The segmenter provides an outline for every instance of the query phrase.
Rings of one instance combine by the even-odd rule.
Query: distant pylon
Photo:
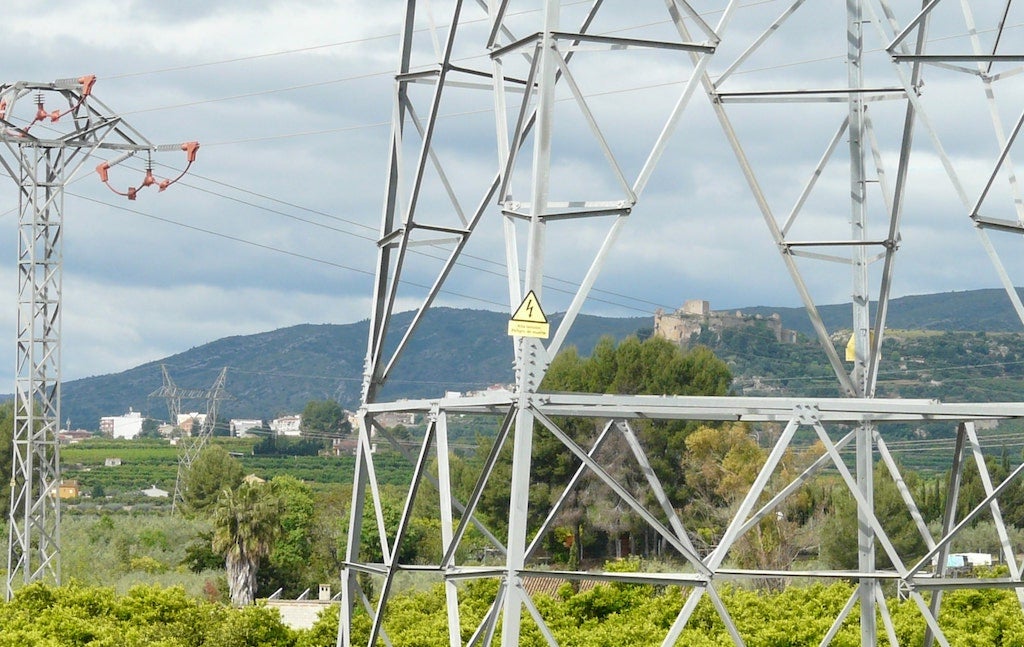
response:
[[[161,364],[161,368],[163,383],[160,388],[149,394],[148,398],[161,398],[166,400],[169,415],[168,422],[173,425],[177,424],[178,417],[181,412],[181,400],[189,391],[178,387],[170,376],[165,365]],[[205,390],[202,390],[203,395],[193,396],[196,397],[205,397]]]
[[[169,412],[172,417],[171,424],[177,424],[181,409],[182,400],[194,400],[203,399],[207,400],[206,416],[197,433],[193,431],[190,436],[181,438],[179,446],[179,459],[172,508],[175,512],[183,500],[185,476],[191,468],[194,461],[202,450],[212,434],[220,402],[231,397],[225,390],[227,367],[224,367],[210,389],[187,389],[176,386],[167,371],[166,366],[161,365],[163,376],[163,384],[161,388],[151,393],[149,397],[161,397],[167,399]]]
[[[45,579],[60,582],[60,500],[57,494],[60,478],[58,430],[60,418],[60,343],[64,188],[91,155],[100,149],[119,152],[118,158],[100,164],[103,180],[110,167],[137,154],[172,148],[152,144],[93,95],[94,75],[42,83],[20,81],[0,86],[0,163],[18,186],[19,205],[18,246],[18,309],[15,403],[7,573],[5,597],[11,599],[16,584]],[[158,180],[151,175],[151,159],[139,189],[156,183],[162,190],[177,180]],[[190,164],[199,144],[186,145]],[[26,105],[31,109],[19,116],[17,108]],[[49,111],[46,106],[55,101],[59,107]],[[137,189],[124,194],[133,199]]]

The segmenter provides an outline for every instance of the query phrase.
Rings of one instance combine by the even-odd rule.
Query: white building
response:
[[[93,433],[83,430],[63,430],[58,433],[58,439],[61,445],[68,445],[77,444],[92,437]]]
[[[158,429],[158,433],[165,438],[169,438],[173,436],[178,430],[176,426],[168,423],[164,423],[159,425]]]
[[[231,419],[230,422],[230,435],[237,437],[249,437],[250,435],[249,431],[253,429],[258,430],[262,429],[263,420]]]
[[[269,424],[271,431],[277,435],[290,436],[301,436],[301,415],[294,415],[292,416],[285,416],[274,419]]]
[[[141,433],[144,420],[140,412],[135,412],[130,409],[127,414],[120,416],[114,416],[102,417],[100,421],[100,428],[103,433],[111,436],[112,438],[133,439]]]
[[[196,412],[192,412],[178,415],[176,425],[184,434],[191,435],[199,432],[205,423],[207,415]]]
[[[143,490],[140,492],[144,495],[151,498],[167,498],[171,495],[169,492],[158,487],[153,484],[151,487]]]
[[[990,567],[993,565],[993,558],[991,554],[987,553],[956,553],[947,555],[947,568],[954,568]]]

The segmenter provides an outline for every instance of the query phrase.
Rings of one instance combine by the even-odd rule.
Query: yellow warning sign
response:
[[[513,336],[532,337],[544,339],[549,338],[550,326],[537,298],[533,291],[531,290],[513,315],[508,326],[508,335]]]
[[[852,333],[845,350],[845,358],[847,362],[852,362],[856,361],[856,337]],[[875,338],[874,331],[870,331],[870,343],[873,344]]]

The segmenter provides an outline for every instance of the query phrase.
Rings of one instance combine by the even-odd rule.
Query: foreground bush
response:
[[[282,624],[277,610],[254,606],[238,610],[188,597],[182,588],[162,588],[154,586],[137,586],[121,597],[113,589],[72,585],[52,587],[41,584],[33,584],[20,589],[10,603],[0,604],[0,647],[58,647],[84,645],[93,647],[289,647],[295,644],[298,634]]]
[[[646,585],[602,584],[577,594],[566,584],[555,597],[537,596],[535,605],[562,647],[636,647],[661,645],[691,590],[672,586],[661,589]],[[819,644],[855,590],[854,584],[842,583],[791,586],[776,594],[719,584],[717,590],[746,647],[815,647]],[[951,591],[944,594],[940,625],[953,647],[1024,647],[1024,614],[1012,590]],[[447,647],[443,584],[426,591],[395,596],[389,606],[385,628],[395,647]],[[677,647],[732,647],[733,642],[713,604],[705,594],[676,643]],[[464,643],[485,614],[497,590],[496,581],[471,583],[459,593]],[[915,602],[887,599],[899,645],[923,644],[925,623]],[[856,647],[860,646],[859,606],[855,606],[831,643],[834,647]],[[520,647],[547,647],[547,642],[524,610]],[[367,643],[367,616],[357,615],[353,630],[357,645]],[[336,618],[322,618],[323,634],[328,637],[338,627]],[[888,644],[883,622],[878,619],[879,644]]]
[[[139,586],[120,596],[111,588],[71,585],[56,587],[35,584],[22,588],[11,603],[0,603],[0,647],[143,647],[335,647],[339,608],[330,606],[309,631],[294,631],[283,625],[277,611],[257,605],[236,609],[190,597],[182,588]],[[634,647],[660,645],[691,590],[673,586],[658,588],[647,585],[602,584],[578,593],[565,584],[555,596],[538,595],[534,604],[562,647]],[[764,593],[722,584],[718,589],[722,602],[748,647],[797,647],[818,645],[855,589],[851,583],[792,586],[779,593]],[[953,591],[945,593],[940,624],[950,644],[957,647],[1024,647],[1024,615],[1012,590]],[[448,645],[443,584],[394,596],[389,604],[385,628],[394,647],[444,647]],[[730,647],[733,643],[715,608],[705,595],[675,645],[690,647]],[[499,587],[493,579],[468,583],[460,589],[459,602],[464,644],[487,613]],[[899,645],[922,644],[925,625],[914,601],[887,600],[894,628]],[[860,644],[859,611],[856,606],[832,642],[836,647],[855,647]],[[546,647],[547,643],[525,611],[521,647]],[[355,644],[367,644],[370,623],[366,613],[357,612],[352,625]],[[883,623],[879,622],[879,644],[888,644]]]

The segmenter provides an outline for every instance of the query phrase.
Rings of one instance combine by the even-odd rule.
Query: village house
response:
[[[58,432],[58,439],[61,445],[65,446],[70,445],[77,444],[92,437],[93,433],[86,430],[79,429],[77,430],[62,430]]]
[[[229,425],[230,435],[234,437],[244,438],[252,435],[249,431],[254,430],[258,431],[262,429],[263,421],[256,419],[231,419]]]
[[[301,436],[301,415],[291,415],[289,416],[283,416],[272,420],[269,424],[271,431],[280,436]]]
[[[58,498],[63,499],[70,499],[77,498],[81,495],[80,485],[77,480],[65,480],[60,483],[58,487],[57,494]]]
[[[109,416],[100,418],[100,429],[103,434],[115,439],[134,439],[141,433],[144,420],[140,412],[136,412],[130,409],[128,413],[121,416]]]
[[[180,429],[182,433],[189,436],[199,433],[206,421],[207,415],[196,412],[192,412],[177,415],[176,426]]]

